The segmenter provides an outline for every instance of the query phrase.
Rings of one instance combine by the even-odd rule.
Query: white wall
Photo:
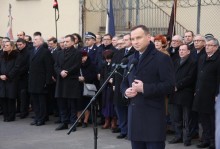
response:
[[[10,0],[10,2],[12,5],[13,27],[13,34],[15,39],[18,31],[25,31],[25,33],[32,36],[35,31],[41,31],[42,33],[44,38],[46,38],[50,36],[54,36],[56,35],[55,30],[55,13],[53,7],[53,0]],[[79,31],[79,0],[58,0],[59,7],[60,13],[60,18],[58,22],[58,37],[64,36],[68,34],[76,32],[77,34]],[[0,36],[6,36],[8,19],[8,13],[9,1],[7,0],[0,0],[0,11],[1,9],[0,18]]]

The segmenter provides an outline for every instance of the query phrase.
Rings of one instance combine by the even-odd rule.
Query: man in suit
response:
[[[121,86],[122,92],[129,101],[128,112],[128,137],[131,141],[132,149],[164,149],[165,147],[166,128],[165,103],[164,96],[170,93],[174,90],[174,70],[173,66],[172,61],[169,56],[162,53],[157,50],[152,42],[150,42],[150,35],[149,30],[145,25],[140,25],[131,29],[131,38],[132,44],[136,51],[133,55],[129,57],[128,69],[131,69],[129,74],[124,79]],[[133,62],[136,60],[137,64]]]
[[[28,87],[31,99],[33,103],[33,106],[35,114],[35,120],[30,124],[40,126],[45,124],[45,120],[47,112],[46,111],[46,99],[48,91],[48,85],[51,84],[52,80],[52,67],[53,69],[52,60],[51,62],[52,58],[50,51],[43,46],[44,41],[42,37],[38,35],[36,35],[35,37],[34,35],[34,40],[33,44],[34,48],[31,52],[30,55],[29,76],[29,82]]]
[[[198,62],[198,72],[196,86],[195,91],[195,95],[193,104],[193,108],[197,113],[198,111],[199,118],[203,131],[203,139],[201,143],[196,146],[199,148],[204,148],[209,147],[210,149],[214,149],[215,147],[215,139],[214,135],[215,127],[215,108],[214,110],[215,100],[219,92],[220,72],[220,57],[219,44],[218,39],[214,38],[209,37],[211,38],[206,39],[206,46],[205,48],[206,54],[201,56]]]
[[[193,101],[194,94],[194,90],[196,75],[196,63],[190,56],[190,46],[186,44],[184,44],[180,46],[179,50],[179,54],[180,58],[174,63],[175,73],[175,90],[174,94],[170,98],[170,100],[173,100],[174,116],[175,136],[172,140],[169,141],[170,144],[179,143],[183,141],[185,146],[187,146],[191,145],[191,141],[189,127],[191,109]],[[183,124],[185,124],[185,128],[184,129]]]
[[[78,50],[74,48],[74,37],[71,35],[66,35],[64,41],[65,49],[60,51],[59,55],[58,55],[54,65],[56,73],[57,79],[56,85],[55,96],[58,100],[58,104],[61,120],[61,124],[55,129],[58,130],[68,129],[68,123],[70,122],[71,124],[75,123],[75,122],[77,118],[77,101],[80,97],[80,88],[78,78],[79,74],[80,76],[81,56],[81,51]],[[74,128],[73,131],[76,131],[76,128]]]
[[[121,132],[120,133],[117,137],[119,139],[125,138],[127,135],[127,119],[128,103],[127,101],[122,94],[121,90],[120,89],[121,81],[122,83],[124,69],[122,68],[121,68],[116,71],[119,73],[115,73],[114,77],[113,77],[114,93],[114,105],[115,109],[118,119],[119,128],[112,130],[113,133]],[[130,34],[126,34],[120,39],[119,37],[118,43],[118,47],[122,47],[121,46],[122,43],[124,48],[118,50],[115,54],[113,58],[113,63],[120,64],[123,58],[128,57],[133,54],[135,50],[132,46],[130,38]]]

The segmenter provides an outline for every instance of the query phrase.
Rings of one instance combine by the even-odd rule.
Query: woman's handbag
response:
[[[97,90],[96,86],[93,84],[84,83],[84,85],[83,96],[92,97],[94,96]]]

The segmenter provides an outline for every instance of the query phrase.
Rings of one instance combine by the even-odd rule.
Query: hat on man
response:
[[[214,38],[214,35],[210,33],[207,33],[205,36],[206,40],[208,38]]]
[[[90,32],[86,32],[85,34],[85,38],[91,38],[96,39],[96,35],[94,33]]]

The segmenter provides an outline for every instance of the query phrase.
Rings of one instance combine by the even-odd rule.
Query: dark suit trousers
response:
[[[131,143],[132,149],[165,149],[165,142],[150,142],[136,141],[131,141]]]
[[[199,113],[199,120],[201,124],[203,131],[202,135],[203,139],[204,142],[213,143],[214,143],[215,137],[215,116],[213,112],[213,114]]]
[[[63,123],[68,124],[70,122],[71,124],[75,123],[75,122],[77,118],[77,99],[61,98],[59,98],[58,101],[58,105],[60,113],[61,121]]]
[[[47,113],[46,110],[46,94],[30,94],[32,102],[33,102],[33,106],[35,114],[35,121],[38,122],[45,122],[45,118]]]
[[[29,104],[28,93],[27,89],[19,89],[18,95],[19,93],[18,98],[19,98],[21,102],[20,109],[21,115],[27,116],[26,115],[30,112],[28,111],[29,109]]]
[[[4,120],[15,120],[16,108],[16,99],[1,98],[1,100],[0,98],[2,106],[3,112]]]
[[[186,106],[178,105],[174,104],[173,106],[174,110],[174,122],[175,132],[175,136],[178,138],[182,138],[183,135],[184,142],[185,141],[190,141],[189,123],[190,118],[191,108]]]
[[[128,112],[128,107],[126,106],[118,105],[114,105],[116,113],[118,117],[119,123],[119,127],[121,130],[121,134],[126,135],[127,135],[128,128],[127,127]]]

